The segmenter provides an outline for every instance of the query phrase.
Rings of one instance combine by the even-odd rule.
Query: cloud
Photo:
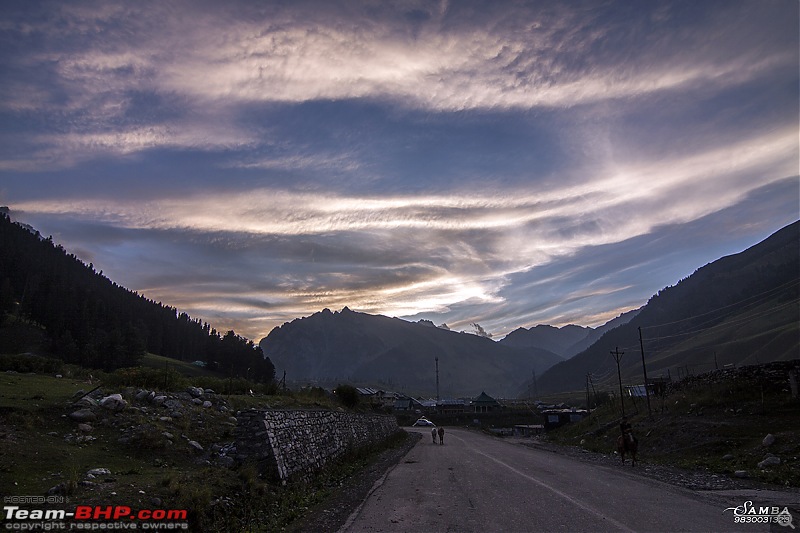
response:
[[[389,2],[178,2],[145,5],[101,1],[10,5],[0,20],[0,175],[0,198],[32,223],[99,265],[118,283],[256,337],[272,324],[328,307],[428,318],[461,329],[476,321],[495,334],[532,321],[595,321],[637,305],[710,250],[733,251],[732,236],[718,247],[714,236],[742,223],[729,213],[738,213],[754,227],[776,228],[798,214],[784,196],[797,176],[797,5],[784,3],[665,3]],[[687,227],[698,236],[697,221],[710,221],[704,251],[674,235]],[[651,258],[642,261],[634,251],[654,239],[675,245],[675,252],[650,248]]]
[[[35,51],[9,60],[23,71],[42,69],[48,82],[28,86],[31,98],[20,101],[20,84],[11,86],[0,108],[12,113],[44,112],[65,126],[60,133],[37,139],[45,147],[33,155],[46,166],[74,164],[90,157],[147,150],[160,146],[214,150],[251,147],[263,144],[262,131],[245,125],[240,114],[251,104],[297,104],[312,101],[368,99],[429,111],[564,109],[616,101],[639,101],[647,96],[674,91],[712,93],[742,85],[767,74],[796,70],[797,50],[767,46],[762,27],[747,22],[749,17],[770,18],[772,10],[758,16],[745,4],[734,4],[707,15],[712,29],[688,23],[675,33],[672,6],[646,17],[627,18],[624,7],[541,5],[534,9],[517,3],[495,6],[481,3],[481,17],[476,19],[472,3],[436,9],[426,3],[406,4],[328,6],[299,2],[287,7],[238,5],[225,7],[194,3],[144,6],[84,3],[59,5],[57,13],[5,25],[9,33],[29,42],[31,34],[48,35]],[[138,94],[150,94],[167,119],[137,116],[136,100]],[[11,159],[2,166],[7,169],[31,170],[34,162]],[[731,40],[731,29],[744,24],[748,29]],[[650,38],[638,39],[645,30]]]
[[[175,260],[162,259],[158,272],[182,272],[157,279],[137,279],[131,284],[153,298],[183,303],[191,293],[194,304],[202,313],[230,294],[252,294],[265,303],[246,313],[241,303],[216,304],[217,313],[253,315],[268,307],[273,310],[347,306],[364,311],[400,316],[450,311],[464,305],[506,306],[512,299],[510,285],[520,287],[519,277],[556,264],[562,268],[557,276],[546,276],[529,287],[576,285],[566,294],[562,292],[522,313],[532,316],[547,314],[555,321],[578,316],[583,301],[608,301],[632,290],[632,284],[612,279],[625,275],[625,268],[615,265],[598,268],[598,257],[563,271],[563,263],[603,245],[614,245],[654,233],[659,227],[691,223],[739,204],[755,191],[785,180],[797,158],[797,147],[791,131],[778,131],[724,148],[717,148],[668,162],[654,161],[596,169],[598,174],[582,181],[538,190],[474,191],[443,195],[351,196],[330,192],[261,189],[151,198],[144,202],[102,198],[32,200],[14,206],[30,215],[99,223],[139,235],[145,249],[118,250],[121,256],[159,257],[168,245]],[[600,283],[596,269],[614,273],[609,283]],[[638,307],[643,296],[640,289],[624,308]],[[254,277],[269,280],[253,292]],[[492,316],[479,319],[490,328]],[[586,272],[590,278],[580,281],[579,272]],[[223,271],[232,281],[220,282]],[[153,269],[142,264],[142,273]],[[609,311],[593,313],[605,317]]]

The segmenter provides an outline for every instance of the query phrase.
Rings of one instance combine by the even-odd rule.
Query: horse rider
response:
[[[635,440],[635,439],[632,433],[632,427],[626,416],[621,419],[620,425],[621,433],[624,439],[632,444]]]

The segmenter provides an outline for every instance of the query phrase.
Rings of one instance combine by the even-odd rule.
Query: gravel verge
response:
[[[409,432],[404,442],[400,445],[383,451],[369,465],[353,476],[329,498],[312,508],[300,519],[291,524],[287,531],[295,533],[314,532],[334,532],[339,530],[345,523],[351,514],[357,509],[370,493],[377,482],[387,475],[416,444],[421,438],[422,434]]]
[[[580,448],[549,443],[533,439],[514,439],[519,444],[537,449],[569,456],[582,461],[617,468],[624,468],[626,473],[655,479],[662,482],[693,490],[711,491],[728,490],[774,490],[800,493],[800,488],[794,487],[787,487],[763,483],[749,478],[735,478],[702,470],[691,470],[663,464],[652,463],[640,458],[634,468],[628,458],[622,466],[619,456],[612,454],[604,454],[590,451]]]

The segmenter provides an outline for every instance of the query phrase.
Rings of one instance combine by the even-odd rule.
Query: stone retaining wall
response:
[[[284,483],[289,479],[308,479],[327,462],[348,452],[382,442],[399,430],[396,420],[393,416],[342,412],[322,410],[251,410],[239,412],[236,434],[238,459],[242,461],[252,460],[256,462],[261,472]]]

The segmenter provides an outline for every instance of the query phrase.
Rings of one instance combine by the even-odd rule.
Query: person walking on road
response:
[[[436,438],[437,432],[435,427],[434,426],[431,430],[432,440],[435,445],[436,443]]]
[[[444,434],[444,430],[443,427],[439,427],[438,429],[439,443],[441,445],[443,445]]]

